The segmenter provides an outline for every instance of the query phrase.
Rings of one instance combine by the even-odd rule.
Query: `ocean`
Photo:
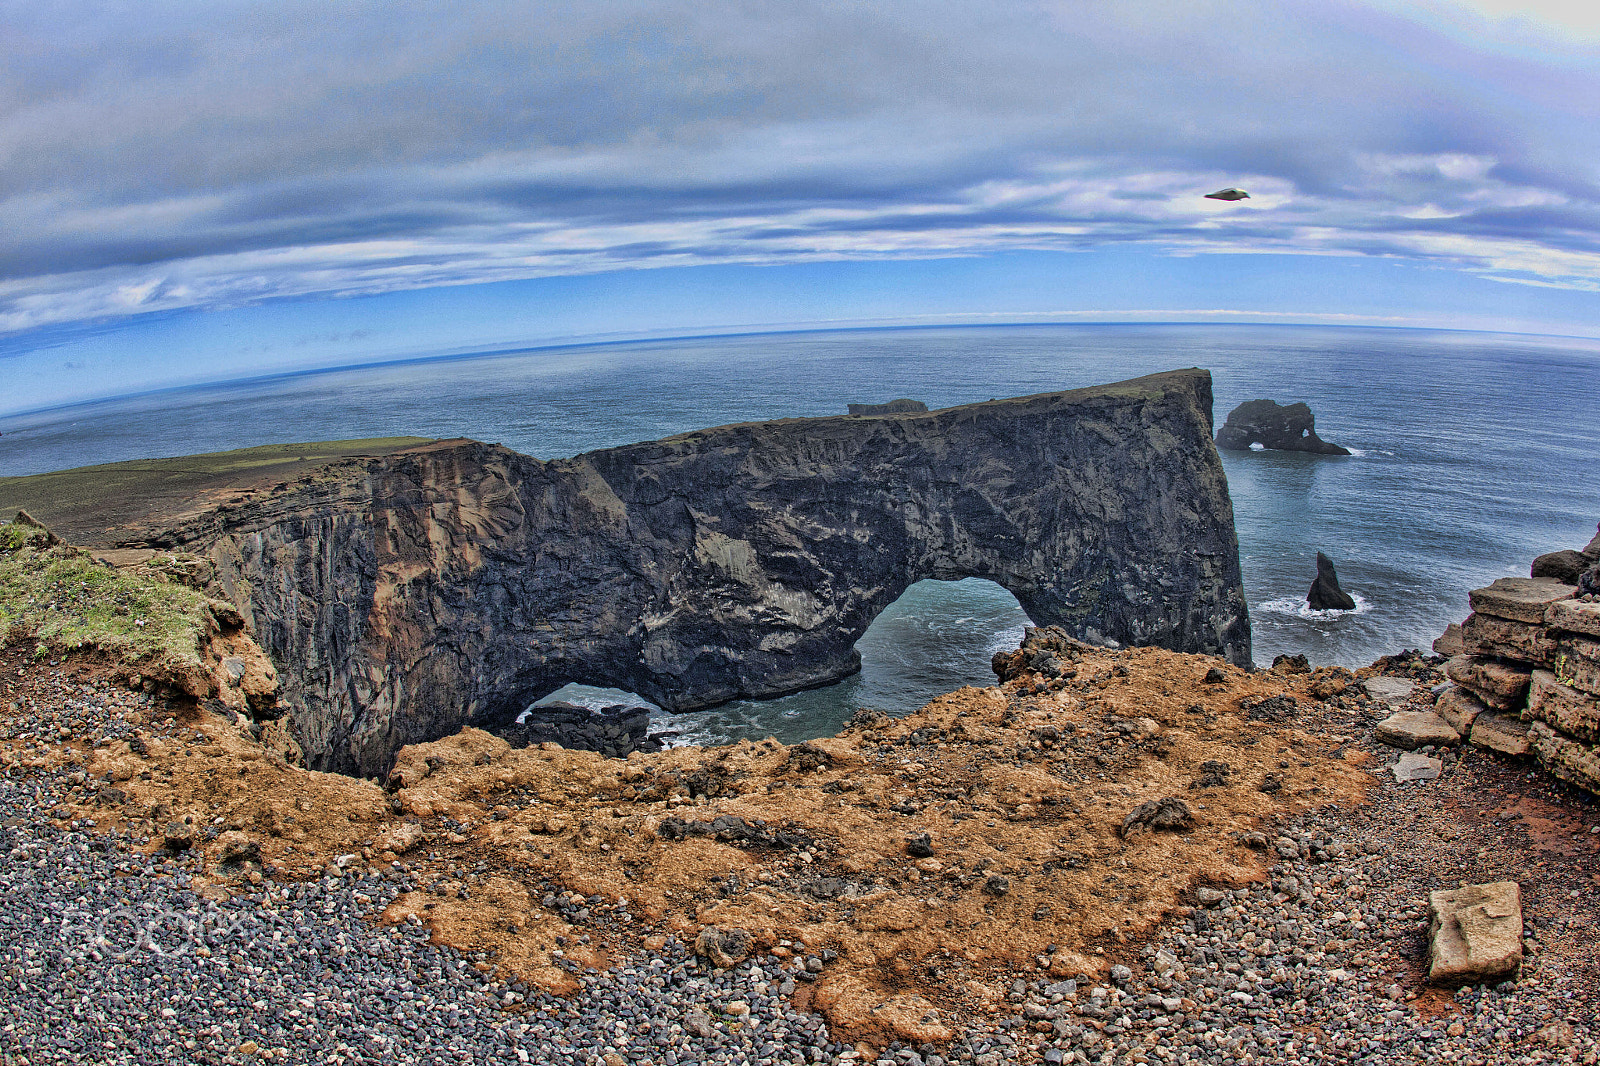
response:
[[[1206,325],[1029,325],[824,331],[627,342],[411,361],[168,391],[0,418],[0,477],[130,459],[209,452],[268,443],[411,434],[482,439],[545,459],[732,422],[844,413],[846,404],[912,397],[934,407],[1097,384],[1180,367],[1203,366],[1213,373],[1218,426],[1236,404],[1255,397],[1311,404],[1321,437],[1352,449],[1350,458],[1274,452],[1222,453],[1235,510],[1257,662],[1301,651],[1316,665],[1359,666],[1401,648],[1422,647],[1468,611],[1466,592],[1497,577],[1524,573],[1533,555],[1588,543],[1600,514],[1600,340],[1369,328]],[[1009,593],[984,580],[921,582],[882,615],[860,642],[863,671],[837,685],[770,701],[742,701],[689,715],[663,716],[659,727],[699,743],[774,735],[788,743],[832,732],[860,706],[902,714],[962,684],[989,684],[992,652],[1016,646],[1027,619]],[[1313,613],[1304,607],[1319,550],[1330,556],[1359,607],[1353,612]],[[611,691],[573,688],[556,695],[598,705],[628,698]]]

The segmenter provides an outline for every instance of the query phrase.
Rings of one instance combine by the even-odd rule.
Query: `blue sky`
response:
[[[825,325],[976,321],[1277,321],[1439,326],[1600,336],[1600,14],[1559,3],[1294,0],[1161,2],[685,0],[554,3],[0,3],[0,412],[185,382],[416,355],[611,337]],[[1233,184],[1252,198],[1228,204],[1201,195]]]

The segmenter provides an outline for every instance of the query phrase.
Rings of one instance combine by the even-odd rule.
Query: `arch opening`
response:
[[[972,577],[956,580],[926,579],[915,583],[877,616],[854,647],[861,657],[860,672],[835,683],[770,699],[741,699],[694,711],[670,714],[635,692],[572,682],[528,705],[524,712],[532,719],[554,704],[573,704],[598,713],[609,707],[645,707],[649,713],[649,735],[666,745],[699,744],[713,745],[772,736],[789,745],[836,733],[859,708],[868,707],[898,716],[913,712],[932,699],[966,685],[986,686],[995,683],[990,664],[994,652],[1014,650],[1021,642],[1023,627],[1033,624],[1015,596],[992,580]]]

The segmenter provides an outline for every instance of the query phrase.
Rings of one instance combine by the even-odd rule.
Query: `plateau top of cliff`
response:
[[[95,550],[133,543],[154,530],[173,527],[183,519],[237,505],[303,483],[353,474],[375,458],[466,448],[487,448],[535,465],[541,461],[496,444],[486,444],[467,438],[434,439],[416,436],[273,444],[220,452],[99,464],[45,473],[0,478],[0,517],[24,509],[70,543]],[[980,402],[929,411],[901,411],[869,416],[834,415],[742,422],[691,430],[656,441],[618,446],[622,448],[708,443],[724,436],[742,436],[756,430],[782,437],[825,430],[831,435],[873,433],[884,421],[1013,417],[1057,406],[1093,405],[1096,400],[1123,400],[1187,390],[1202,407],[1209,428],[1211,413],[1210,374],[1191,367],[1108,384]],[[568,462],[599,453],[592,452],[547,462]]]

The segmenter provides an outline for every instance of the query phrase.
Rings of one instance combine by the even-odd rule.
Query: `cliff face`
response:
[[[1097,388],[985,403],[922,414],[792,420],[727,426],[547,463],[471,440],[441,442],[396,454],[348,461],[151,536],[208,550],[228,594],[254,619],[259,639],[277,661],[297,737],[315,768],[381,774],[402,745],[447,735],[464,724],[500,721],[569,681],[624,688],[678,711],[829,683],[859,668],[853,645],[877,614],[917,580],[984,577],[1010,590],[1037,624],[1057,624],[1084,638],[1249,658],[1250,636],[1227,484],[1211,439],[1211,387],[1208,373],[1190,369]]]

